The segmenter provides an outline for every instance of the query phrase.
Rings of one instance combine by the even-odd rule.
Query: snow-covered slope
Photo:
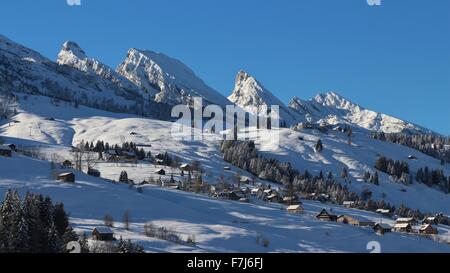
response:
[[[127,78],[147,92],[155,94],[156,101],[170,104],[191,103],[193,97],[202,97],[207,104],[216,104],[225,107],[229,102],[225,97],[212,88],[206,85],[189,67],[177,60],[169,57],[161,53],[157,53],[149,50],[130,49],[127,56],[126,60],[117,68],[117,72]]]
[[[238,75],[236,76],[235,87],[228,99],[248,112],[255,115],[261,114],[261,106],[279,106],[280,115],[276,117],[290,125],[294,125],[302,120],[298,114],[290,109],[251,75],[244,71],[239,71]]]
[[[75,171],[77,183],[73,185],[59,183],[52,178],[49,162],[34,159],[18,155],[11,158],[0,157],[0,196],[4,196],[5,191],[9,188],[17,189],[22,196],[28,191],[48,195],[56,202],[63,202],[66,210],[70,213],[71,223],[77,232],[90,234],[94,228],[103,225],[103,218],[107,213],[115,219],[114,233],[116,238],[122,237],[139,243],[149,252],[212,252],[249,252],[253,253],[268,252],[351,252],[368,253],[367,244],[372,241],[380,242],[382,252],[420,252],[445,253],[450,252],[450,246],[416,236],[397,234],[377,235],[369,228],[360,228],[337,223],[323,223],[313,217],[323,208],[320,203],[306,202],[304,206],[306,211],[303,215],[291,215],[277,205],[263,204],[242,204],[237,202],[223,201],[193,194],[169,190],[149,185],[142,187],[144,192],[140,193],[126,185],[114,184],[108,181],[88,176]],[[184,240],[189,236],[195,236],[196,246],[177,244],[145,236],[144,227],[145,223],[151,223],[157,227],[163,227],[176,233]],[[331,206],[335,213],[360,216],[377,221],[392,222],[375,214]],[[129,230],[125,230],[121,219],[126,211],[130,216]],[[267,248],[262,245],[261,240],[267,240]],[[445,228],[440,232],[449,232]]]
[[[350,101],[334,92],[318,95],[313,99],[308,101],[299,99],[298,97],[293,98],[289,104],[290,108],[295,110],[301,115],[311,122],[317,122],[321,121],[333,125],[342,123],[355,125],[369,130],[380,131],[387,133],[397,133],[401,132],[408,133],[425,133],[431,131],[422,127],[394,117],[366,109]]]
[[[383,252],[449,252],[448,246],[412,235],[392,234],[382,237],[375,235],[371,230],[335,223],[324,223],[317,221],[313,216],[323,208],[332,208],[335,213],[355,215],[392,224],[392,219],[382,218],[376,214],[308,201],[303,202],[306,212],[303,216],[291,215],[280,209],[280,204],[268,204],[254,200],[255,204],[243,204],[212,199],[192,194],[167,190],[148,185],[141,194],[125,185],[118,185],[77,172],[77,185],[58,184],[51,176],[50,163],[16,154],[11,158],[0,158],[0,195],[8,188],[18,188],[22,194],[27,191],[48,194],[56,201],[64,202],[78,231],[90,231],[94,226],[101,225],[104,214],[109,214],[119,221],[126,210],[132,215],[131,231],[124,231],[120,222],[116,224],[115,233],[139,242],[149,251],[192,252],[365,252],[367,243],[371,241],[380,241]],[[178,156],[186,163],[199,160],[205,172],[204,182],[216,183],[221,175],[231,182],[236,173],[251,175],[232,166],[230,171],[223,171],[229,164],[223,161],[218,142],[177,140],[169,137],[172,123],[129,115],[112,113],[82,106],[75,108],[68,103],[52,104],[49,98],[38,96],[24,96],[19,94],[18,114],[12,118],[15,122],[0,124],[0,135],[8,142],[27,147],[36,147],[50,159],[52,154],[57,154],[62,158],[70,158],[69,150],[71,145],[83,140],[93,141],[100,140],[119,144],[126,141],[152,145],[149,149],[153,154],[166,152]],[[411,153],[419,158],[411,163],[411,169],[415,170],[425,164],[435,169],[440,166],[438,161],[408,148],[368,138],[364,130],[354,132],[354,144],[349,146],[345,135],[337,132],[326,135],[313,130],[301,132],[296,132],[290,129],[280,129],[280,146],[274,144],[275,136],[268,132],[261,134],[256,141],[264,156],[275,157],[282,161],[288,161],[300,170],[308,169],[312,172],[331,171],[337,178],[344,165],[349,169],[352,182],[350,189],[358,193],[366,188],[374,191],[374,199],[383,199],[397,205],[402,204],[424,211],[450,213],[448,206],[449,196],[435,190],[416,183],[408,187],[397,184],[384,175],[380,175],[380,187],[362,182],[361,175],[366,170],[374,171],[373,164],[378,153],[394,159],[405,160]],[[141,181],[152,176],[157,166],[148,163],[122,164],[103,162],[96,165],[106,179],[117,180],[121,171],[126,170],[131,180]],[[198,244],[195,248],[144,237],[143,231],[146,222],[173,229],[184,237],[195,235]],[[324,142],[324,150],[320,153],[314,152],[314,145],[319,137]],[[257,237],[268,239],[270,243],[267,249],[256,243]],[[440,226],[441,236],[448,236],[448,229]],[[450,175],[450,170],[447,165],[444,170],[446,175]],[[175,171],[176,179],[180,175]],[[350,242],[344,238],[353,238]]]

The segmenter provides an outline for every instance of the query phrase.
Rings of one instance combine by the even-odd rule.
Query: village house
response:
[[[159,169],[155,171],[155,174],[162,175],[166,175],[166,171],[163,169]]]
[[[112,230],[110,228],[106,227],[97,227],[93,229],[92,234],[94,240],[101,241],[113,241],[114,239],[114,234]]]
[[[12,152],[11,148],[5,145],[0,145],[0,156],[8,157],[12,157]]]
[[[375,211],[377,212],[376,213],[386,216],[391,216],[391,211],[387,209],[379,209]]]
[[[249,184],[253,182],[254,181],[250,178],[245,176],[242,176],[240,180],[240,183]]]
[[[305,210],[304,209],[301,205],[292,205],[287,207],[287,211],[290,213],[296,214],[301,213]]]
[[[344,207],[349,208],[354,208],[355,206],[355,202],[353,201],[344,201],[343,204]]]
[[[256,196],[258,196],[262,194],[263,192],[264,191],[260,188],[253,188],[251,191],[251,195]]]
[[[362,217],[356,216],[341,215],[337,217],[337,222],[348,224],[356,226],[363,226],[361,227],[371,226],[371,227],[375,225],[376,224],[372,221]]]
[[[330,213],[325,209],[324,209],[315,217],[318,218],[320,220],[325,221],[336,222],[337,220],[337,215],[334,215]]]
[[[268,202],[274,202],[274,203],[279,201],[280,200],[278,194],[274,193],[272,193],[272,194],[266,197],[265,200]]]
[[[373,226],[373,230],[378,234],[383,235],[392,231],[392,227],[390,225],[382,223],[378,223]]]
[[[61,182],[70,183],[75,183],[75,174],[73,173],[62,173],[57,176],[57,180]]]
[[[438,232],[437,228],[435,228],[430,224],[426,224],[424,225],[419,229],[419,233],[421,234],[432,235],[437,235],[438,233]]]
[[[226,192],[222,192],[216,193],[212,196],[215,198],[227,200],[230,200],[237,201],[241,199],[241,197],[237,196],[235,192],[230,192],[224,191]]]
[[[394,226],[394,231],[399,232],[403,232],[410,233],[412,231],[412,227],[411,224],[407,223],[396,223]]]
[[[192,167],[188,164],[183,164],[180,166],[180,170],[184,172],[188,172],[188,173],[192,171]]]

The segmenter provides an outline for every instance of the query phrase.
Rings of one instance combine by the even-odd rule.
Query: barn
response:
[[[57,178],[58,181],[69,183],[75,183],[75,174],[73,173],[61,173],[63,174],[59,174]]]
[[[435,229],[432,225],[428,224],[425,224],[427,225],[423,225],[419,230],[419,233],[422,234],[433,235],[437,235],[438,233],[438,231],[436,227]]]
[[[361,227],[370,226],[374,226],[375,224],[374,222],[362,217],[356,216],[355,216],[342,215],[337,218],[337,222],[348,224],[356,226],[363,226]]]
[[[373,230],[378,234],[383,235],[392,231],[392,227],[390,225],[382,223],[378,223],[374,225]]]
[[[337,220],[337,215],[334,215],[330,213],[325,209],[324,209],[315,217],[318,218],[320,220],[325,221],[336,222]]]
[[[93,229],[92,234],[93,238],[98,241],[113,241],[114,239],[114,234],[112,230],[110,228],[106,227],[97,227]]]

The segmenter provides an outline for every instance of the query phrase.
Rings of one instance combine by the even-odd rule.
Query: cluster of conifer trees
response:
[[[65,245],[69,242],[74,241],[78,241],[78,237],[69,225],[68,216],[64,209],[63,204],[59,203],[53,204],[51,198],[38,195],[27,193],[22,200],[17,191],[8,190],[2,203],[0,209],[0,252],[7,253],[60,253],[65,251]]]
[[[441,163],[450,162],[450,137],[445,137],[433,134],[415,135],[410,135],[398,133],[392,133],[388,134],[381,132],[372,132],[372,139],[377,139],[383,141],[388,141],[394,143],[403,145],[417,150],[423,153],[443,161]]]

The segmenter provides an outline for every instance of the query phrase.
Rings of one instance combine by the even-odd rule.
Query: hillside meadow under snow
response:
[[[154,170],[159,167],[151,164],[98,163],[97,167],[105,179],[95,178],[76,171],[77,181],[75,185],[59,184],[53,177],[49,162],[16,154],[11,158],[0,157],[0,196],[9,188],[16,188],[23,194],[28,191],[50,195],[54,201],[63,201],[78,232],[91,231],[93,227],[103,224],[103,217],[108,213],[116,219],[116,234],[139,242],[150,252],[349,252],[367,252],[367,242],[380,241],[383,252],[450,252],[450,246],[419,236],[394,233],[379,237],[369,229],[340,224],[320,222],[314,216],[324,208],[332,209],[335,214],[346,214],[362,216],[377,222],[393,223],[392,219],[382,218],[377,214],[309,201],[304,202],[305,213],[301,215],[289,215],[281,204],[270,204],[255,200],[249,204],[213,199],[203,196],[146,185],[141,193],[126,185],[114,184],[109,180],[117,180],[121,171],[126,170],[131,180],[140,181],[154,176]],[[175,141],[169,137],[172,123],[123,114],[115,114],[81,106],[77,108],[63,102],[56,105],[44,97],[19,95],[18,113],[13,118],[14,122],[0,124],[0,134],[7,142],[29,147],[37,147],[50,158],[54,152],[61,157],[70,159],[70,147],[82,140],[93,141],[102,140],[111,144],[120,144],[127,141],[153,145],[148,150],[154,154],[168,152],[181,158],[185,162],[200,161],[205,171],[205,181],[215,183],[221,175],[230,180],[238,173],[251,176],[223,161],[218,141]],[[326,134],[311,130],[297,132],[290,129],[280,129],[279,134],[280,146],[273,142],[274,136],[269,133],[261,134],[256,140],[257,146],[264,156],[273,157],[285,162],[291,162],[300,172],[306,169],[315,173],[332,171],[337,178],[344,166],[349,169],[352,183],[346,185],[358,194],[367,188],[373,192],[375,201],[381,199],[384,193],[388,202],[397,205],[404,204],[412,208],[418,208],[424,212],[441,212],[450,215],[449,195],[417,183],[410,186],[397,184],[381,173],[379,186],[362,182],[362,175],[366,170],[374,172],[375,159],[380,154],[392,159],[407,160],[409,155],[416,155],[418,160],[408,162],[413,171],[426,165],[432,168],[442,168],[439,161],[406,147],[370,139],[366,130],[354,131],[353,145],[348,145],[346,135],[332,131]],[[157,226],[170,228],[185,237],[194,235],[198,244],[194,247],[148,238],[144,234],[144,225],[149,221]],[[131,231],[123,230],[120,222],[125,211],[129,211],[132,219]],[[323,141],[324,149],[321,153],[315,153],[314,147],[319,137]],[[449,237],[449,229],[440,226],[441,237]],[[263,238],[270,242],[267,248],[256,242]],[[445,166],[445,174],[450,176],[450,168]],[[231,167],[231,171],[223,171],[226,166]]]

